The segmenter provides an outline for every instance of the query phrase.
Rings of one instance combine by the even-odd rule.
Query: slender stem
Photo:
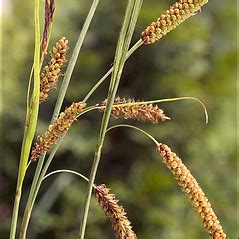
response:
[[[50,176],[55,174],[62,173],[67,173],[74,174],[82,178],[88,182],[90,180],[82,174],[72,170],[63,169],[61,170],[56,170],[49,173],[43,177],[42,181],[43,181]]]
[[[37,164],[37,168],[36,168],[33,180],[31,187],[30,193],[27,202],[26,207],[24,211],[21,227],[20,232],[20,237],[18,238],[25,238],[26,236],[27,229],[29,222],[31,214],[32,208],[33,207],[32,204],[34,197],[35,188],[36,188],[40,173],[43,166],[44,160],[46,153],[44,153],[40,158]]]
[[[34,71],[35,73],[35,66],[34,68],[35,60],[34,62],[31,69],[28,85],[27,94],[27,117],[29,117],[29,113],[30,103],[33,103],[29,101],[30,97],[30,92],[32,77]],[[42,154],[44,155],[39,159],[34,177],[33,184],[32,182],[33,188],[34,188],[36,184],[38,178],[44,161],[44,158],[46,154]],[[44,59],[44,53],[42,53],[42,55],[40,59],[39,69],[39,73]],[[47,46],[48,48],[48,45],[51,33],[52,25],[52,21],[50,24],[50,31],[48,39]],[[33,196],[33,191],[30,191],[29,199],[30,198]],[[25,168],[27,169],[31,162],[30,160]],[[39,49],[41,46],[41,44],[39,44]],[[38,104],[39,106],[39,101]],[[40,52],[38,53],[40,54]],[[40,55],[38,56],[40,57]],[[38,97],[39,99],[39,96]]]
[[[84,238],[89,209],[92,190],[97,170],[100,159],[102,146],[103,146],[105,136],[108,124],[113,103],[117,90],[122,72],[124,64],[126,60],[126,56],[133,33],[140,9],[141,8],[142,0],[129,0],[127,6],[124,20],[117,45],[115,56],[115,63],[113,69],[108,95],[106,109],[103,116],[101,126],[100,133],[97,146],[96,147],[94,159],[90,174],[88,186],[87,195],[84,206],[84,210],[79,233],[79,238],[82,239]]]
[[[107,78],[112,72],[113,71],[113,67],[111,67],[103,77],[96,83],[88,93],[83,100],[83,102],[86,102],[89,98],[94,92]],[[126,56],[126,60],[143,44],[143,42],[141,39],[135,43],[132,48],[128,51]]]
[[[53,114],[53,121],[58,116],[67,90],[73,71],[78,57],[80,51],[87,32],[89,28],[91,22],[97,7],[99,0],[93,0],[93,2],[90,9],[85,21],[81,32],[79,38],[77,42],[73,53],[68,66],[66,72],[59,94],[56,104]]]
[[[126,127],[134,129],[139,131],[144,134],[148,137],[157,145],[159,144],[157,140],[151,135],[145,131],[140,128],[137,127],[132,125],[124,124],[118,124],[120,125],[115,125],[107,129],[107,134],[110,130],[121,127]]]
[[[44,160],[46,153],[45,153],[41,156],[37,165],[37,166],[34,177],[30,192],[27,203],[24,213],[20,232],[20,239],[26,238],[26,234],[31,214],[34,204],[42,182],[49,167],[53,159],[58,148],[64,137],[64,135],[57,143],[57,144],[53,146],[50,154],[43,168],[43,164]],[[94,107],[88,107],[82,112],[78,115],[78,117],[94,109]]]
[[[25,175],[27,167],[28,159],[33,138],[35,133],[38,115],[39,105],[40,81],[40,36],[39,13],[39,0],[35,0],[35,11],[34,15],[35,27],[35,39],[34,62],[34,85],[31,103],[31,108],[32,109],[28,110],[28,104],[27,109],[26,122],[23,140],[21,152],[20,162],[18,174],[17,186],[14,205],[10,233],[10,239],[15,239],[19,207],[20,202],[22,185]]]
[[[21,237],[24,238],[29,221],[33,205],[32,205],[35,200],[37,192],[38,192],[40,185],[39,183],[38,188],[37,190],[37,184],[40,174],[43,165],[44,159],[46,154],[43,154],[39,160],[35,174],[32,185],[32,188],[35,189],[30,191],[29,199],[27,203],[26,210],[25,209],[22,225],[21,233]],[[127,55],[127,58],[137,49],[142,45],[142,40],[140,40],[128,51]],[[100,84],[111,74],[113,67],[112,67],[101,80],[102,80],[98,86],[92,89],[92,90],[88,96],[89,97]],[[49,165],[56,151],[56,150],[51,151],[51,155],[48,159],[48,161],[47,165]],[[94,106],[90,107],[89,107],[81,113],[85,113],[95,109],[98,109]],[[61,89],[63,89],[62,91],[63,93],[66,86],[65,87],[64,81]],[[58,112],[56,108],[54,112]],[[68,81],[65,81],[66,84],[68,84]],[[55,117],[56,113],[52,115]],[[54,117],[51,122],[56,118]],[[83,99],[86,101],[87,99],[88,98]],[[58,146],[60,142],[58,142],[57,146]],[[57,104],[55,105],[59,105],[61,104]],[[57,101],[60,102],[60,100]],[[59,108],[58,111],[59,113]]]
[[[85,37],[88,30],[96,9],[98,4],[99,0],[93,0],[91,7],[85,21],[74,50],[70,61],[67,68],[66,73],[61,86],[58,97],[52,117],[50,124],[52,124],[59,114],[62,105],[74,68]],[[32,209],[34,204],[37,193],[40,187],[39,181],[41,183],[40,179],[41,171],[43,166],[45,154],[39,159],[30,192],[24,214],[21,227],[21,233],[20,238],[24,239],[26,237],[26,233],[30,218]],[[52,160],[57,149],[58,145],[56,145],[53,149],[50,155],[46,164],[47,168]]]
[[[12,218],[10,232],[10,239],[15,239],[17,223],[19,208],[20,201],[21,195],[21,185],[18,190],[17,188],[17,190],[15,196],[14,207],[13,209]]]
[[[41,175],[45,174],[45,173],[49,166],[57,149],[60,144],[60,141],[59,144],[54,146],[48,159],[50,158],[51,159],[47,161],[41,173],[41,174],[39,170],[36,170],[40,175],[38,175],[38,177],[39,177],[37,181],[33,182],[34,190],[35,191],[31,190],[28,200],[27,205],[24,212],[21,228],[20,235],[20,239],[26,238],[26,234],[30,218],[33,206],[38,192],[40,187],[41,182],[41,178],[44,178]],[[40,164],[42,167],[43,160],[37,166],[37,168]]]

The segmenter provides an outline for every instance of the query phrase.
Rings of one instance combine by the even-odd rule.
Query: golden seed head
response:
[[[135,102],[134,99],[122,99],[118,97],[117,97],[114,102],[111,113],[111,116],[115,118],[120,118],[137,120],[142,122],[157,123],[164,121],[170,118],[165,115],[162,109],[158,108],[158,106],[157,105],[153,106],[152,104],[148,104],[144,103],[140,104],[140,102]],[[105,106],[107,102],[107,100],[106,100],[99,104],[99,106]],[[100,109],[101,112],[105,109]],[[124,104],[129,104],[127,105],[122,105]]]
[[[53,89],[56,85],[57,84],[57,80],[60,74],[61,68],[64,64],[66,61],[66,55],[68,48],[68,40],[64,37],[62,37],[56,44],[55,46],[50,53],[51,58],[47,65],[43,69],[41,74],[40,85],[40,103],[44,102],[47,98],[48,96],[48,92]]]
[[[162,160],[170,170],[174,176],[177,182],[183,191],[191,202],[193,206],[196,210],[199,216],[203,222],[205,228],[208,232],[212,239],[222,239],[226,238],[226,234],[224,233],[219,221],[211,206],[210,202],[209,202],[204,193],[195,179],[179,157],[175,153],[171,152],[171,150],[167,145],[163,144],[159,144],[157,148],[157,152],[162,156]]]
[[[175,28],[184,21],[195,14],[200,11],[201,7],[209,1],[207,0],[179,0],[179,1],[175,3],[162,15],[156,20],[158,21],[153,22],[142,32],[141,37],[145,45],[152,44],[160,39],[169,32]]]
[[[137,239],[136,235],[132,229],[132,228],[131,224],[126,215],[126,213],[123,207],[118,204],[118,200],[116,199],[114,194],[109,193],[110,189],[108,188],[103,184],[96,186],[95,190],[94,191],[96,197],[98,201],[100,206],[102,207],[104,211],[106,216],[111,220],[113,228],[118,239]]]
[[[33,148],[31,154],[31,160],[34,161],[38,160],[42,153],[50,151],[51,148],[53,144],[56,144],[61,137],[66,134],[66,133],[72,124],[85,107],[87,105],[86,104],[82,102],[77,102],[79,103],[74,103],[63,112],[61,112],[58,118],[54,121],[52,125],[50,125],[44,135],[38,136],[38,141]]]

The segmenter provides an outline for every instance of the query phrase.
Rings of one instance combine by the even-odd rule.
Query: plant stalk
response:
[[[107,78],[112,72],[113,71],[113,67],[111,67],[105,74],[92,88],[88,93],[83,100],[83,102],[86,102],[94,92]],[[128,51],[126,56],[126,60],[143,44],[143,42],[140,38],[140,40],[138,40],[132,48]]]
[[[39,0],[35,0],[35,9],[34,13],[35,29],[35,38],[34,61],[34,84],[32,96],[31,101],[31,107],[29,111],[27,110],[25,127],[23,141],[21,151],[20,161],[18,175],[16,192],[14,205],[11,225],[10,232],[10,239],[15,239],[16,233],[17,224],[19,208],[20,201],[23,181],[26,173],[28,161],[29,156],[32,143],[35,133],[37,123],[39,107],[40,82],[40,35],[39,12]]]
[[[57,144],[53,146],[50,154],[44,166],[45,167],[43,167],[43,161],[46,154],[45,152],[41,157],[40,157],[35,174],[34,180],[33,181],[32,186],[23,217],[20,234],[20,239],[26,238],[27,229],[29,224],[29,222],[34,204],[41,185],[43,180],[44,180],[46,173],[52,161],[59,146],[62,141],[64,136],[58,141],[58,143]],[[83,114],[93,109],[90,107],[83,112],[82,111],[78,117]],[[43,168],[42,170],[41,172],[38,168]]]
[[[43,180],[44,180],[46,173],[53,159],[58,148],[64,137],[64,135],[57,143],[57,144],[53,146],[50,154],[43,168],[43,161],[45,157],[46,153],[43,154],[40,158],[37,167],[34,177],[34,178],[27,203],[24,213],[20,232],[20,239],[26,238],[27,229],[29,224],[30,219],[33,207],[38,193]],[[89,107],[80,113],[78,117],[94,109],[94,107]],[[40,172],[39,168],[43,169]]]
[[[141,6],[143,0],[129,0],[127,6],[124,20],[117,45],[114,62],[113,70],[112,74],[108,93],[106,109],[103,116],[101,126],[100,133],[97,146],[96,147],[94,159],[90,174],[86,198],[84,206],[84,210],[80,228],[79,235],[79,239],[84,239],[85,232],[87,221],[90,203],[91,196],[92,194],[92,190],[95,178],[101,155],[101,151],[103,146],[105,136],[109,121],[110,115],[114,100],[118,87],[123,68],[126,58],[127,53],[131,40]]]
[[[56,104],[54,110],[50,124],[52,124],[58,116],[68,87],[74,68],[85,37],[90,25],[99,2],[99,0],[93,0],[92,4],[85,21],[74,50],[66,71],[66,73],[61,86]],[[35,173],[33,181],[25,210],[22,222],[21,229],[20,238],[25,239],[27,230],[33,206],[38,192],[40,187],[41,181],[40,175],[42,175],[41,172],[45,157],[45,153],[39,160]],[[56,151],[53,150],[49,156],[47,166],[50,160],[50,163]]]
[[[80,51],[87,32],[94,15],[99,2],[99,0],[93,0],[91,7],[84,23],[82,30],[80,34],[73,53],[66,71],[65,77],[64,77],[61,88],[59,94],[56,104],[53,114],[53,121],[51,121],[51,123],[58,117],[64,98],[73,72],[78,56]]]

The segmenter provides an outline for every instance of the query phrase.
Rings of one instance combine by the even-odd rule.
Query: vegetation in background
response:
[[[204,100],[209,112],[209,125],[204,125],[200,109],[189,101],[161,104],[171,120],[162,125],[142,124],[132,121],[133,125],[138,125],[155,136],[161,142],[165,142],[178,152],[185,163],[200,183],[213,205],[228,236],[232,238],[236,236],[236,198],[235,194],[236,188],[236,143],[235,101],[236,57],[235,24],[236,10],[232,3],[214,3],[209,1],[207,8],[201,13],[187,21],[156,44],[139,49],[126,63],[119,89],[119,95],[143,99],[154,99],[190,95]],[[147,138],[132,130],[120,128],[110,131],[107,135],[101,162],[96,179],[98,183],[106,183],[120,199],[132,222],[134,230],[139,238],[187,238],[208,238],[193,210],[178,189],[169,173],[156,159],[155,149]],[[1,164],[1,199],[0,203],[2,220],[1,229],[4,238],[8,236],[18,163],[24,123],[25,96],[27,91],[27,81],[32,62],[33,41],[33,22],[28,21],[34,7],[32,1],[19,2],[13,0],[5,22],[4,49],[4,65],[11,66],[11,71],[8,67],[3,68],[4,79],[3,132],[4,160]],[[125,4],[120,1],[113,4],[109,1],[101,1],[85,41],[72,78],[62,109],[77,99],[82,99],[96,82],[110,67],[113,61],[113,53],[122,21]],[[37,199],[28,233],[29,238],[75,238],[77,234],[87,185],[76,177],[66,175],[66,187],[60,187],[60,175],[55,175],[44,182]],[[85,175],[89,174],[100,121],[100,114],[92,112],[84,116],[72,126],[57,153],[50,170],[65,168],[79,171]],[[71,41],[69,54],[72,54],[73,46],[76,41],[89,7],[89,2],[72,0],[68,5],[58,0],[50,48],[63,34]],[[92,201],[86,233],[88,238],[112,238],[112,230],[108,221],[96,203]],[[144,2],[136,27],[133,41],[137,40],[143,28],[166,9],[171,2],[165,1],[161,3],[152,0]],[[40,119],[37,130],[39,135],[45,132],[54,107],[58,88],[40,108]],[[35,168],[31,167],[25,180],[23,194],[27,196]],[[109,83],[105,83],[96,93],[96,97],[90,99],[88,103],[100,102]],[[111,119],[111,125],[124,121],[119,119]],[[41,3],[41,13],[45,4]],[[57,186],[49,188],[54,182]],[[52,195],[57,195],[51,201]],[[22,203],[26,200],[24,195]]]

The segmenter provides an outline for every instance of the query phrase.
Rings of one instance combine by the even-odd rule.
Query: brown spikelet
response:
[[[109,194],[110,189],[109,189],[103,184],[96,186],[95,190],[94,191],[96,197],[100,205],[103,209],[105,213],[106,216],[111,220],[113,228],[118,239],[137,239],[136,235],[132,229],[131,223],[130,222],[127,217],[123,207],[119,205],[118,204],[118,200],[116,199],[114,194]]]
[[[175,28],[184,21],[195,14],[200,11],[201,7],[209,1],[207,0],[179,0],[179,1],[175,3],[162,15],[154,22],[153,22],[142,32],[141,37],[145,45],[152,44],[163,37],[164,36],[169,32]]]
[[[202,190],[196,180],[181,160],[175,153],[171,152],[171,149],[167,145],[163,144],[159,144],[157,148],[157,152],[161,154],[163,163],[165,163],[174,176],[179,185],[190,201],[196,210],[199,216],[202,220],[205,228],[213,239],[222,239],[226,238],[226,234],[224,233],[219,221],[217,217],[212,208],[210,203]]]
[[[48,152],[53,144],[56,144],[59,139],[60,138],[66,133],[79,114],[80,114],[86,105],[86,104],[82,102],[77,102],[79,103],[74,103],[64,111],[65,112],[60,113],[59,117],[55,120],[53,124],[49,126],[46,132],[42,136],[38,136],[38,141],[33,148],[31,154],[31,160],[34,161],[38,160],[40,156],[41,156],[43,152]]]
[[[47,98],[48,96],[48,92],[53,89],[56,85],[57,84],[57,80],[60,74],[61,68],[66,61],[66,55],[68,48],[68,40],[64,37],[62,37],[56,44],[56,45],[53,49],[50,54],[51,58],[47,65],[43,68],[40,79],[40,103],[44,102]]]
[[[162,109],[158,108],[158,106],[157,105],[153,106],[152,104],[144,104],[146,103],[139,104],[137,104],[141,102],[136,102],[132,99],[122,99],[118,97],[117,97],[114,102],[111,113],[111,116],[115,118],[120,118],[137,120],[143,122],[156,123],[170,119],[170,118],[165,115]],[[105,106],[107,102],[107,100],[106,100],[99,104],[99,106]],[[122,104],[130,104],[126,106],[119,106]],[[98,110],[102,111],[105,109],[100,109]],[[134,105],[133,103],[138,103]]]
[[[42,54],[41,59],[41,63],[42,63],[45,56],[46,55],[49,42],[50,34],[50,25],[52,24],[53,20],[53,18],[55,10],[55,0],[45,0],[45,18],[44,29],[41,44]]]

